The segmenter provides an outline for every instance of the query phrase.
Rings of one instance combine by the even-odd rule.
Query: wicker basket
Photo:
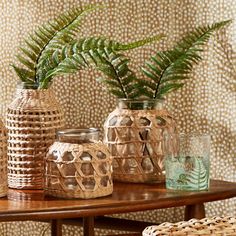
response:
[[[63,198],[84,198],[82,199],[94,198],[104,196],[111,194],[113,190],[112,176],[112,162],[110,154],[106,146],[100,142],[96,143],[90,143],[78,144],[55,142],[50,148],[46,160],[46,169],[45,174],[46,178],[45,191],[47,195]]]
[[[8,184],[10,188],[25,189],[42,189],[44,184],[44,159],[50,145],[54,142],[56,130],[62,127],[64,123],[62,113],[58,104],[55,99],[54,95],[50,89],[44,90],[22,89],[17,89],[16,97],[8,107],[6,123],[7,123],[8,135]]]
[[[168,148],[175,153],[177,150],[177,145],[174,139],[176,131],[176,125],[174,120],[168,112],[164,109],[138,110],[124,109],[119,107],[109,115],[104,125],[105,134],[104,137],[104,142],[107,144],[114,159],[113,162],[113,179],[118,181],[129,182],[160,182],[164,181],[164,135],[168,135],[172,138],[167,139],[170,141]]]
[[[7,145],[6,134],[6,130],[1,120],[0,121],[0,177],[1,175],[0,182],[0,197],[6,196],[7,194],[7,189],[8,191],[7,184]]]
[[[144,236],[160,236],[158,235],[165,236],[214,236],[236,236],[236,218],[230,217],[215,217],[211,218],[206,218],[199,220],[195,219],[191,219],[191,220],[186,222],[186,221],[175,223],[168,223],[168,222],[161,224],[157,226],[150,226],[145,229],[142,234]]]

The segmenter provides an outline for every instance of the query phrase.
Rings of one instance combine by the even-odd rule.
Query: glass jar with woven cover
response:
[[[12,102],[8,107],[6,121],[6,126],[8,130],[8,185],[10,188],[23,189],[43,189],[44,185],[44,160],[49,147],[55,140],[57,130],[63,127],[64,121],[61,109],[57,101],[51,88],[37,90],[35,84],[19,83],[17,87],[15,96]]]
[[[164,159],[163,138],[166,132],[173,138],[170,142],[170,149],[175,152],[176,146],[175,134],[177,131],[175,121],[168,111],[163,106],[163,100],[151,99],[145,100],[119,99],[117,108],[110,114],[105,122],[104,127],[105,132],[104,141],[109,147],[113,160],[113,179],[118,181],[127,182],[160,182],[164,181]]]
[[[106,145],[99,141],[99,130],[94,128],[89,129],[66,129],[57,132],[57,140],[50,148],[46,158],[45,181],[45,190],[47,195],[51,195],[55,197],[68,198],[81,198],[86,199],[99,197],[109,195],[113,192],[112,173],[112,158]]]
[[[1,175],[0,182],[0,197],[6,196],[7,194],[7,188],[8,190],[7,183],[7,146],[6,131],[5,127],[0,119],[0,177]]]

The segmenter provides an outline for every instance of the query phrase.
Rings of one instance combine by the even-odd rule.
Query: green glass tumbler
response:
[[[166,187],[168,189],[194,191],[207,190],[209,187],[209,180],[210,158],[210,135],[206,134],[201,134],[193,133],[191,134],[182,134],[178,135],[179,147],[176,153],[173,156],[173,152],[168,152],[169,149],[168,144],[168,139],[171,137],[165,137],[166,152],[165,161]]]

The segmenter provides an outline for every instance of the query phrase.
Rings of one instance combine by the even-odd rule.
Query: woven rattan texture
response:
[[[94,198],[104,196],[111,194],[113,190],[112,175],[112,161],[111,156],[106,146],[100,142],[96,143],[75,144],[55,142],[50,148],[46,158],[46,166],[45,175],[46,185],[45,183],[46,194],[57,197],[68,198],[84,198],[82,199]]]
[[[144,236],[214,236],[235,236],[236,234],[236,219],[232,217],[214,217],[212,218],[205,218],[200,220],[194,219],[192,219],[188,221],[183,221],[176,223],[163,223],[157,226],[150,226],[145,229],[142,234]]]
[[[7,193],[7,145],[6,130],[1,120],[0,121],[0,177],[1,175],[0,182],[0,197],[2,197],[6,195]]]
[[[159,182],[164,181],[164,177],[163,173],[164,169],[164,135],[171,137],[175,137],[174,135],[176,131],[176,123],[170,114],[165,110],[140,110],[120,109],[118,108],[109,115],[107,120],[104,125],[105,134],[104,141],[108,146],[113,158],[113,168],[114,172],[113,176],[114,180],[126,182]],[[170,140],[168,148],[172,148],[176,154],[176,140],[174,138]]]
[[[9,106],[7,113],[6,124],[8,131],[8,184],[10,188],[29,189],[43,189],[44,180],[44,159],[50,145],[55,141],[55,131],[63,126],[63,117],[59,106],[57,103],[51,90],[36,90],[18,89],[15,97],[13,101]]]

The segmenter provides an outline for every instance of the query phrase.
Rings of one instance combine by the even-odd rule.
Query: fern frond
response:
[[[20,68],[14,65],[11,65],[14,69],[16,73],[23,82],[32,83],[34,83],[34,74],[30,71],[23,68]]]
[[[55,50],[62,48],[65,44],[74,40],[75,33],[79,30],[79,25],[83,16],[89,12],[100,7],[95,5],[96,6],[89,6],[84,9],[76,8],[69,11],[63,14],[39,28],[34,33],[34,35],[30,35],[26,41],[25,39],[26,46],[25,48],[21,47],[21,52],[23,52],[24,56],[18,55],[16,56],[22,65],[22,67],[13,67],[17,75],[24,74],[25,67],[30,71],[34,78],[34,83],[38,81],[38,70],[40,66],[45,64],[45,60],[52,55]],[[40,70],[39,74],[43,74]],[[32,78],[24,78],[27,79],[33,79]],[[22,76],[19,78],[22,79]]]
[[[46,70],[45,79],[40,82],[40,88],[46,88],[53,76],[63,74],[73,73],[83,68],[89,67],[89,66],[97,69],[102,72],[105,76],[105,78],[100,78],[99,81],[105,84],[109,92],[116,96],[120,97],[125,98],[131,97],[134,87],[130,86],[136,78],[135,74],[128,68],[128,64],[129,60],[125,56],[121,54],[117,54],[110,49],[106,48],[96,48],[88,50],[90,48],[85,46],[85,51],[79,52],[82,48],[75,45],[71,45],[69,49],[63,50],[65,54],[61,53],[60,57],[63,58],[58,65],[51,70]],[[75,44],[79,44],[76,41]]]
[[[77,33],[80,29],[79,26],[83,17],[89,12],[104,6],[91,5],[82,10],[80,8],[76,8],[59,16],[59,20],[58,24],[54,24],[54,29],[57,29],[57,31],[54,36],[48,43],[40,56],[38,62],[37,69],[40,69],[40,65],[44,63],[44,61],[48,59],[52,54],[55,50],[55,44],[57,49],[61,49],[68,43],[74,40],[75,37]],[[58,26],[60,27],[60,30],[58,30]],[[53,22],[51,22],[52,26]]]
[[[88,54],[90,50],[95,51],[99,49],[103,50],[105,48],[115,52],[131,49],[135,48],[154,41],[159,39],[163,36],[162,35],[158,35],[151,38],[149,38],[135,42],[132,42],[128,44],[124,44],[102,37],[92,37],[79,39],[78,41],[73,41],[65,45],[62,49],[58,49],[57,52],[57,57],[55,61],[55,55],[52,53],[44,52],[47,53],[47,60],[43,60],[40,65],[40,68],[38,68],[38,73],[40,73],[41,73],[40,80],[40,82],[48,78],[46,78],[42,77],[42,73],[40,72],[40,70],[49,71],[49,74],[52,75],[51,70],[58,71],[56,68],[60,63],[63,63],[63,59],[64,60],[69,57],[74,58],[76,54],[80,56],[79,54],[83,52],[84,53]],[[52,61],[56,62],[57,63],[52,63]],[[67,53],[67,51],[69,52],[71,53]],[[92,56],[91,59],[93,58]]]
[[[150,58],[141,69],[143,73],[148,79],[151,83],[145,84],[140,79],[136,81],[138,82],[140,88],[142,85],[146,88],[142,89],[143,95],[152,98],[159,98],[168,93],[174,90],[181,88],[184,84],[179,82],[188,78],[188,76],[192,70],[194,64],[196,64],[202,59],[199,54],[202,50],[202,46],[208,41],[213,32],[221,28],[232,21],[223,21],[215,24],[197,28],[196,30],[190,33],[179,42],[172,50],[160,52]],[[153,86],[155,83],[155,88]]]
[[[99,63],[97,64],[96,68],[104,73],[108,78],[104,79],[103,82],[107,83],[109,81],[115,81],[117,85],[117,86],[111,85],[113,86],[108,87],[109,92],[110,92],[114,95],[119,97],[120,98],[130,98],[134,89],[132,85],[133,81],[135,81],[136,77],[134,73],[129,69],[128,64],[129,60],[123,55],[122,54],[118,54],[110,50],[106,49],[105,50],[105,54],[102,55],[103,60]],[[109,72],[112,71],[112,74]],[[119,91],[119,93],[116,92]]]
[[[38,72],[40,79],[39,83],[41,88],[48,85],[48,82],[52,80],[52,78],[60,74],[73,73],[83,68],[90,66],[96,66],[98,63],[101,64],[101,59],[102,55],[105,55],[105,49],[111,52],[117,52],[121,50],[129,49],[134,48],[134,45],[139,46],[157,39],[157,37],[149,38],[145,40],[141,40],[140,43],[136,43],[124,44],[102,37],[92,37],[88,38],[83,38],[77,41],[73,41],[67,44],[60,50],[55,51],[42,65]],[[126,73],[127,64],[129,60],[128,59],[121,61],[118,67],[119,75],[117,76],[123,77]],[[114,77],[114,70],[109,66],[106,70],[107,76]],[[132,76],[126,76],[123,81],[124,85],[128,85],[131,81],[133,79]],[[114,64],[115,59],[120,60],[120,56],[118,54],[114,53],[112,60]],[[104,68],[108,65],[104,65],[103,64]],[[127,45],[131,45],[130,47]],[[75,67],[74,62],[76,65]],[[97,52],[100,51],[100,53]],[[107,74],[110,73],[110,75]]]

